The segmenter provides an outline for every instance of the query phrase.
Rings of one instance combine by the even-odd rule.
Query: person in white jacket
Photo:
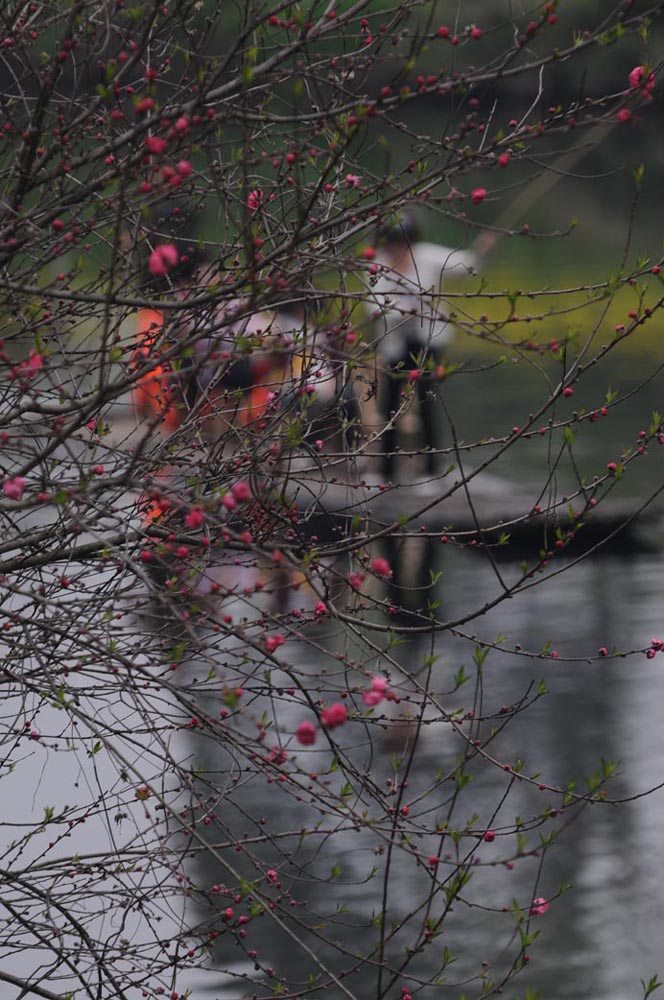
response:
[[[394,471],[397,428],[393,420],[409,378],[414,381],[419,398],[419,412],[425,451],[427,475],[437,472],[440,422],[436,395],[430,376],[440,362],[442,350],[455,332],[442,299],[442,287],[448,275],[469,275],[475,272],[479,257],[471,251],[451,248],[421,241],[417,224],[412,217],[404,215],[396,225],[379,229],[375,262],[378,268],[370,302],[373,308],[375,351],[382,372],[377,405],[387,426],[382,435],[384,477],[389,480]]]

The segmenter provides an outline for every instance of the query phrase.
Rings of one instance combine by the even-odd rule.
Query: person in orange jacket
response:
[[[133,365],[141,371],[132,388],[132,400],[139,419],[155,420],[166,433],[172,433],[181,425],[186,411],[188,379],[186,372],[177,371],[177,358],[163,360],[162,355],[171,349],[177,339],[186,335],[192,319],[176,311],[171,319],[165,310],[146,307],[139,310],[136,316],[137,345],[133,355]],[[183,301],[188,298],[192,290],[204,280],[203,269],[210,270],[205,254],[196,247],[187,244],[182,247],[177,265],[168,273],[168,284],[165,289],[171,297]]]

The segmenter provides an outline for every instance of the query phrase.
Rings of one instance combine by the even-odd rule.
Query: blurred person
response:
[[[479,253],[421,241],[418,223],[412,216],[404,214],[396,224],[378,229],[376,260],[378,277],[372,285],[372,301],[377,307],[378,314],[374,328],[377,358],[382,369],[378,393],[378,408],[386,427],[382,435],[383,454],[382,471],[384,478],[389,480],[394,473],[397,441],[397,427],[393,419],[399,408],[403,391],[409,380],[416,388],[427,475],[434,475],[438,469],[438,450],[440,446],[440,410],[432,378],[442,359],[442,350],[453,336],[454,328],[442,310],[442,283],[449,274],[465,276],[474,274],[480,259]]]
[[[138,310],[136,316],[137,344],[132,359],[134,367],[141,372],[132,386],[132,399],[138,419],[154,419],[166,434],[177,430],[194,401],[192,362],[189,355],[165,357],[179,341],[184,343],[193,332],[199,319],[186,310],[174,311],[145,307]],[[208,255],[196,245],[187,243],[177,246],[177,263],[166,276],[150,277],[146,283],[147,292],[163,293],[183,303],[210,279],[213,270]]]
[[[281,349],[286,352],[288,359],[283,381],[291,386],[283,403],[284,409],[297,408],[304,422],[303,441],[307,443],[323,441],[323,445],[347,453],[357,437],[360,421],[359,405],[342,359],[336,356],[333,344],[321,323],[320,305],[315,293],[303,292],[292,296],[277,307],[274,316],[273,330],[281,339]]]

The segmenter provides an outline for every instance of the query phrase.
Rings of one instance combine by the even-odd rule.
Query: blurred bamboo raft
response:
[[[437,535],[445,541],[478,547],[489,544],[498,555],[571,552],[576,556],[582,551],[594,550],[603,553],[656,550],[661,547],[661,512],[637,500],[606,498],[592,508],[579,496],[571,503],[564,497],[543,499],[535,488],[529,489],[487,472],[466,473],[465,482],[457,472],[441,478],[385,485],[372,475],[354,482],[299,477],[284,485],[285,494],[298,506],[298,531],[330,541],[354,533],[360,537],[384,533],[424,536]]]
[[[661,506],[638,498],[602,497],[593,507],[588,502],[592,492],[572,498],[542,494],[541,486],[519,483],[493,473],[465,468],[463,477],[458,468],[432,478],[413,478],[405,468],[393,483],[386,483],[374,472],[359,473],[349,461],[338,455],[300,458],[265,475],[263,490],[297,508],[297,521],[291,526],[308,547],[313,537],[326,545],[355,536],[357,541],[379,535],[445,537],[448,542],[478,549],[488,545],[497,556],[537,556],[544,552],[576,555],[593,550],[600,554],[658,551],[664,545],[664,517]],[[140,424],[125,411],[112,422],[109,436],[118,448],[130,448],[140,435]],[[205,462],[203,452],[197,455],[198,462]]]

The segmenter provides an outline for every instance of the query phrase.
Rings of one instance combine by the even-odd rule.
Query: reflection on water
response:
[[[272,995],[276,976],[305,989],[311,976],[322,991],[324,980],[311,957],[311,952],[358,997],[376,992],[380,934],[376,921],[385,892],[390,925],[384,959],[383,988],[401,968],[406,978],[393,980],[392,994],[436,975],[449,991],[429,986],[419,995],[480,995],[480,981],[462,986],[483,959],[494,981],[505,972],[514,955],[514,921],[501,911],[515,900],[526,909],[534,896],[555,897],[564,882],[572,888],[530,924],[542,934],[529,948],[530,964],[505,995],[523,998],[527,986],[557,998],[622,998],[639,995],[639,981],[659,969],[663,908],[659,886],[664,868],[660,846],[661,792],[619,807],[598,803],[581,810],[561,809],[561,795],[513,779],[496,768],[472,766],[474,781],[465,788],[455,823],[477,832],[459,845],[428,833],[451,814],[455,790],[439,782],[440,772],[448,773],[466,746],[450,724],[425,719],[420,733],[404,720],[403,705],[390,707],[394,721],[370,725],[371,742],[348,736],[347,753],[387,811],[375,817],[375,830],[353,826],[353,816],[371,805],[361,786],[350,791],[345,819],[332,807],[335,773],[327,774],[330,809],[315,832],[307,793],[314,780],[295,791],[272,772],[263,783],[238,781],[223,801],[225,840],[240,839],[244,850],[225,847],[196,861],[196,876],[205,885],[223,884],[217,913],[228,905],[219,855],[232,854],[233,869],[276,900],[279,921],[262,916],[248,922],[245,948],[259,952],[246,972],[265,981],[263,996]],[[641,656],[568,663],[565,655],[594,657],[600,645],[625,649],[646,646],[659,628],[658,557],[589,562],[485,616],[474,627],[477,637],[491,642],[501,633],[505,649],[541,650],[550,639],[559,659],[532,660],[513,652],[492,651],[483,670],[482,713],[499,721],[502,705],[514,705],[543,680],[549,693],[511,721],[488,747],[496,761],[524,760],[524,771],[548,787],[575,779],[580,791],[603,757],[620,763],[610,787],[611,798],[633,797],[663,780],[657,711],[662,688],[660,663]],[[446,549],[440,582],[432,590],[448,618],[494,594],[496,579],[481,556]],[[450,694],[459,665],[471,667],[469,643],[447,635],[436,640],[430,685],[443,707],[471,709],[477,696],[472,685]],[[442,934],[426,945],[417,931],[445,908],[440,893],[430,892],[450,874],[449,861],[466,857],[472,877],[446,917]],[[394,648],[393,655],[413,677],[413,692],[425,678],[432,639],[423,635]],[[218,997],[243,996],[237,951],[226,935],[214,954],[219,968],[235,972],[214,986]],[[410,842],[389,853],[390,803],[408,805]],[[196,739],[196,758],[204,773],[217,774],[233,767],[217,745]],[[328,751],[291,748],[305,766],[323,775],[331,763]],[[552,827],[565,833],[547,852],[544,865],[529,852]],[[548,804],[560,813],[552,824],[528,830],[528,821]],[[514,833],[502,834],[518,813],[526,822],[525,843],[518,845]],[[349,637],[330,633],[325,643],[333,653]],[[490,826],[497,834],[493,843],[481,842],[481,832]],[[407,770],[408,787],[402,796],[393,793]],[[445,947],[456,960],[444,968]],[[302,669],[312,651],[302,645]],[[409,571],[420,572],[414,560],[406,560]],[[288,656],[299,663],[295,643]],[[270,825],[280,838],[270,840]],[[441,857],[435,868],[427,860]]]
[[[100,882],[88,924],[125,957],[137,986],[148,956],[167,982],[173,950],[211,953],[205,969],[173,972],[172,991],[229,1000],[274,996],[282,978],[292,990],[336,997],[400,996],[404,986],[423,998],[481,996],[484,976],[499,982],[520,950],[512,902],[526,915],[534,897],[552,901],[529,925],[528,966],[503,995],[521,1000],[529,987],[557,1000],[619,1000],[640,996],[639,981],[660,970],[663,860],[661,846],[662,792],[639,796],[664,780],[659,723],[662,656],[597,657],[598,649],[642,649],[662,632],[659,555],[586,560],[449,633],[407,633],[430,612],[447,622],[492,602],[518,571],[510,554],[495,568],[480,551],[420,538],[382,543],[395,575],[378,593],[386,607],[367,613],[365,628],[326,617],[311,623],[312,591],[292,592],[282,671],[266,666],[265,635],[275,636],[290,586],[276,563],[269,570],[248,558],[209,567],[196,615],[186,620],[165,597],[135,617],[135,636],[118,626],[121,653],[143,655],[130,663],[135,680],[101,672],[88,659],[67,679],[67,696],[78,693],[82,734],[59,709],[57,685],[39,705],[5,703],[8,744],[16,737],[24,758],[2,787],[13,808],[7,838],[38,825],[47,805],[56,808],[56,820],[18,850],[5,843],[5,867],[16,862],[42,890],[67,898],[69,879],[88,879],[98,852],[107,851],[123,865]],[[483,381],[482,406],[468,408],[473,376],[445,387],[451,416],[465,415],[463,438],[473,440],[491,424],[497,436],[528,418],[540,394],[514,365]],[[575,443],[577,467],[592,476],[633,441],[657,404],[656,381],[626,405],[624,420],[584,425]],[[313,748],[297,744],[293,733],[344,690],[357,714],[339,733],[339,766],[322,734]],[[602,758],[620,763],[608,794],[628,804],[568,805],[557,788],[573,780],[581,792]],[[554,473],[555,455],[541,471],[548,440],[538,436],[514,448],[509,469],[498,463],[495,473],[528,481]],[[655,445],[619,486],[642,496],[661,485],[661,450]],[[87,582],[92,592],[107,594],[109,610],[135,608],[135,580],[124,592],[111,569]],[[370,676],[383,672],[400,699],[383,703],[369,716],[361,696]],[[14,974],[29,975],[46,958],[2,940]],[[171,813],[134,797],[134,784],[144,780],[157,786]],[[554,474],[558,492],[574,482],[575,468],[566,451]],[[206,606],[220,611],[236,632],[225,636],[202,619]],[[64,637],[57,653],[60,670],[71,629],[65,595],[58,604]],[[586,405],[597,405],[609,380],[598,371],[588,385]],[[333,564],[321,570],[320,584],[338,588],[348,567]],[[478,684],[472,656],[478,642],[492,643]],[[125,760],[95,750],[97,726]],[[460,867],[470,877],[455,896],[449,878]],[[193,724],[197,709],[215,719],[221,730]],[[180,831],[174,812],[197,819],[195,830]],[[123,884],[136,909],[118,914]],[[31,742],[22,726],[35,716],[41,730]],[[66,969],[51,985],[68,989],[74,974]],[[160,687],[152,690],[144,665],[159,671]],[[540,836],[562,832],[543,852]],[[405,630],[398,639],[382,629],[396,624]],[[514,777],[517,760],[531,781]],[[522,819],[522,841],[513,830],[516,815]],[[133,966],[127,939],[143,963]],[[623,372],[623,389],[639,381]]]
[[[619,1000],[640,994],[639,982],[660,969],[662,851],[660,847],[661,793],[637,797],[663,780],[659,735],[660,657],[597,658],[597,650],[645,648],[660,631],[659,556],[609,557],[585,562],[468,623],[464,633],[498,645],[485,662],[481,691],[470,681],[454,691],[460,666],[473,677],[472,644],[464,635],[414,636],[390,647],[392,684],[399,684],[402,702],[343,733],[344,748],[356,776],[341,812],[336,805],[341,781],[329,751],[287,745],[303,772],[318,775],[292,788],[274,769],[263,782],[243,781],[213,742],[194,740],[202,773],[227,773],[239,779],[226,789],[218,848],[194,862],[196,877],[205,886],[219,886],[219,899],[194,911],[214,927],[228,902],[222,887],[243,878],[275,903],[273,915],[252,916],[251,890],[234,908],[250,915],[242,940],[221,935],[213,955],[221,976],[213,990],[218,997],[271,996],[280,982],[365,997],[381,988],[398,997],[404,985],[424,997],[482,994],[481,972],[499,982],[520,949],[510,908],[515,900],[525,913],[536,896],[552,900],[547,913],[533,918],[527,932],[540,932],[528,947],[529,965],[504,994],[516,1000],[530,988],[558,998]],[[389,604],[451,621],[499,595],[499,576],[481,554],[420,539],[406,543],[385,540],[383,553],[396,571],[385,592]],[[606,463],[630,448],[658,405],[659,385],[657,381],[599,422],[582,426],[574,444],[574,459],[540,435],[519,444],[493,471],[525,482],[551,475],[558,494],[576,484],[578,475],[602,475]],[[497,437],[524,423],[541,398],[541,387],[518,366],[507,366],[482,383],[481,406],[471,407],[473,376],[450,382],[444,391],[452,419],[463,413],[463,441],[477,440],[490,423]],[[574,781],[581,792],[603,758],[620,765],[609,786],[610,797],[635,799],[620,807],[600,802],[578,810],[550,788]],[[328,661],[329,692],[363,681],[335,664],[336,652],[351,661],[360,639],[331,625],[318,641],[316,672]],[[467,750],[467,737],[485,739],[492,725],[499,730],[486,749],[497,763],[523,761],[523,773],[539,778],[523,783],[497,766],[466,765],[473,778],[459,796],[450,775]],[[601,406],[609,385],[627,395],[640,381],[640,374],[593,372],[573,401],[575,408]],[[618,485],[623,492],[644,496],[661,485],[661,454],[656,446]],[[462,862],[471,878],[448,907],[444,894],[453,865]],[[407,842],[392,846],[390,809],[408,807]],[[449,724],[433,706],[488,717],[483,726]],[[500,730],[502,709],[533,697],[542,681],[547,692]],[[306,675],[313,648],[293,642],[286,647],[289,660]],[[450,819],[468,834],[459,841],[432,833]],[[435,694],[417,727],[418,691],[424,685]],[[538,858],[539,837],[554,830],[563,834]],[[281,722],[291,733],[303,717],[296,706]],[[517,650],[555,650],[558,657],[529,658]],[[558,815],[540,827],[535,819],[547,805]],[[515,571],[508,558],[499,568],[503,580],[511,580]],[[516,815],[524,820],[523,842],[512,832]],[[389,925],[382,934],[378,920],[384,901]],[[315,831],[311,801],[323,812]],[[494,841],[481,840],[487,827],[496,832]],[[364,636],[384,647],[384,634]],[[386,618],[408,627],[409,617]],[[367,814],[373,825],[352,821]],[[235,876],[224,869],[230,854]],[[241,840],[243,850],[223,846]]]

